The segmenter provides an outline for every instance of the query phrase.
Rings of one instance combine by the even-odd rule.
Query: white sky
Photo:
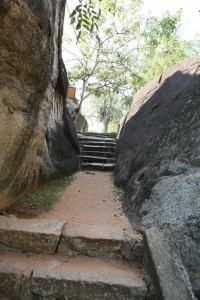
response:
[[[153,16],[161,16],[167,11],[173,14],[179,9],[182,8],[182,22],[181,20],[182,25],[180,29],[180,34],[183,39],[189,40],[200,39],[200,0],[143,0],[143,4],[144,2],[142,13],[146,15]],[[70,49],[68,48],[67,43],[63,45],[63,58],[65,62],[67,67],[73,65],[73,62],[69,63],[69,60],[75,57],[65,51],[65,47],[73,53],[77,53],[79,47],[76,43],[76,39],[73,28],[70,24],[70,21],[68,15],[68,7],[71,13],[73,9],[78,3],[79,5],[79,0],[67,0],[66,14],[64,28],[64,33],[71,37],[72,41]],[[117,0],[115,1],[121,1]]]
[[[173,14],[179,9],[182,8],[182,25],[180,29],[180,34],[182,39],[191,40],[199,38],[200,40],[200,0],[143,0],[144,4],[142,12],[146,15],[153,16],[161,16],[167,11]],[[68,33],[68,35],[72,38],[73,42],[72,48],[70,48],[71,52],[76,53],[78,45],[76,45],[76,40],[72,26],[69,25],[69,20],[68,13],[66,7],[66,15],[64,27],[64,33]],[[73,9],[80,1],[77,0],[67,0],[68,6],[71,13]],[[63,49],[63,58],[66,64],[66,67],[69,68],[69,66],[66,62],[74,57],[70,55]],[[90,124],[94,132],[95,131],[100,131],[99,124],[100,123]],[[79,88],[77,85],[77,96],[79,99]]]
[[[182,21],[181,34],[182,38],[188,40],[195,39],[196,35],[200,35],[200,0],[143,0],[144,4],[143,12],[146,14],[161,16],[167,11],[171,13],[175,13],[178,9],[182,8],[183,13],[182,14]],[[75,6],[79,3],[78,0],[67,0],[68,6],[71,12]],[[65,31],[69,30],[69,23],[66,19],[65,25]],[[68,20],[68,15],[66,12],[66,18]]]
[[[171,13],[175,13],[178,9],[182,8],[182,21],[181,34],[182,38],[189,40],[194,39],[198,35],[200,35],[200,0],[164,0],[166,1],[160,0],[144,0],[144,10],[146,13],[150,13],[152,15],[161,16],[163,15],[165,11],[169,11]]]

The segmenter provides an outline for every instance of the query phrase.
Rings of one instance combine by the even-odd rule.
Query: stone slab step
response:
[[[103,140],[95,141],[79,140],[80,147],[82,145],[87,145],[102,146],[111,146],[116,147],[116,142],[104,141]]]
[[[88,136],[83,136],[79,135],[78,137],[79,141],[98,141],[111,142],[115,142],[116,144],[116,140],[115,138],[107,137],[101,138],[103,137]]]
[[[52,254],[56,251],[61,234],[62,229],[66,222],[62,221],[51,221],[32,219],[20,219],[13,217],[0,216],[0,251],[19,251],[26,252],[41,253]]]
[[[107,146],[103,145],[94,145],[82,144],[80,146],[82,152],[82,150],[87,151],[92,151],[109,152],[107,151],[115,153],[116,146],[114,145],[110,146],[106,145]]]
[[[116,138],[117,134],[118,133],[105,133],[107,134],[103,133],[88,132],[87,133],[79,132],[78,132],[78,137],[79,135],[84,136],[90,136],[105,137],[111,137]]]
[[[40,300],[44,299],[49,300],[55,299],[76,300],[142,300],[146,299],[147,291],[147,287],[143,279],[146,275],[143,269],[139,268],[132,264],[121,261],[106,261],[98,259],[94,259],[85,257],[67,258],[55,255],[29,255],[21,253],[0,253],[0,297],[15,300],[19,299]]]
[[[115,163],[96,163],[84,162],[82,163],[81,164],[81,169],[84,170],[94,170],[105,171],[109,172],[114,171],[115,167]]]
[[[82,155],[82,154],[79,156],[81,160],[81,162],[85,162],[100,163],[115,163],[115,158],[105,157],[99,156],[101,157],[94,156],[90,156]]]
[[[131,229],[124,230],[115,227],[88,225],[84,224],[70,227],[63,221],[53,221],[21,219],[10,217],[0,216],[0,252],[22,252],[43,254],[54,254],[56,251],[63,255],[86,255],[92,257],[99,257],[115,259],[125,259],[131,261],[141,261],[143,256],[143,240],[141,235]]]
[[[63,255],[86,255],[92,257],[101,257],[111,259],[125,259],[131,261],[142,261],[143,253],[143,240],[141,235],[129,228],[125,230],[119,228],[113,227],[82,224],[70,228],[64,221],[51,221],[39,220],[19,219],[15,217],[10,217],[0,216],[0,252],[22,252],[43,254],[53,254],[57,252]]]
[[[131,261],[137,261],[141,262],[143,255],[143,240],[141,235],[131,229],[123,229],[111,226],[81,224],[72,227],[67,225],[63,228],[62,235],[58,248],[58,252],[63,255],[74,256],[81,254],[82,255],[86,255],[90,257],[95,257],[113,259],[125,259]]]
[[[85,150],[81,151],[81,155],[93,157],[97,156],[95,157],[108,157],[115,158],[115,153],[113,152],[107,152],[101,151],[103,152],[99,151],[83,151]]]

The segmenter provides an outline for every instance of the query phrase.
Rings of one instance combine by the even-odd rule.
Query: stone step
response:
[[[84,145],[99,146],[111,146],[116,147],[116,142],[105,141],[101,140],[97,141],[86,141],[84,140],[82,141],[83,140],[79,141],[80,146]]]
[[[33,219],[20,219],[13,217],[0,216],[0,252],[22,252],[42,254],[53,254],[57,252],[63,255],[85,255],[93,257],[98,257],[118,259],[125,259],[131,261],[141,261],[143,254],[143,240],[141,235],[129,229],[125,230],[113,227],[89,225],[83,224],[72,227],[68,227],[66,223],[62,221],[58,221],[54,220],[50,221]]]
[[[79,132],[76,134],[83,136],[89,136],[104,137],[111,137],[116,138],[117,134],[118,133],[106,133],[108,134],[102,133],[88,132],[87,133]]]
[[[29,255],[22,253],[0,253],[0,297],[13,300],[17,299],[42,300],[66,299],[71,300],[142,300],[146,299],[147,293],[147,287],[144,279],[146,274],[141,265],[136,265],[122,261],[108,261],[80,256],[72,258],[55,255],[36,255],[38,254]]]
[[[105,137],[105,138],[100,137],[88,136],[81,136],[79,135],[78,137],[79,141],[101,141],[108,142],[112,142],[116,143],[116,139],[114,138]]]
[[[82,224],[71,227],[65,226],[62,232],[62,236],[60,242],[58,246],[58,252],[63,255],[73,256],[80,255],[86,255],[90,257],[94,257],[112,259],[123,259],[131,261],[136,261],[141,262],[143,255],[143,241],[142,236],[138,233],[130,229],[125,230],[111,226],[95,225]]]
[[[105,152],[103,151],[108,152],[113,152],[115,153],[116,146],[114,145],[110,146],[106,145],[107,146],[103,145],[94,145],[82,144],[80,145],[81,151],[96,151]]]
[[[81,151],[81,155],[93,157],[92,156],[96,157],[94,156],[99,157],[108,157],[115,158],[115,153],[113,152],[95,151],[83,151],[85,150]]]
[[[101,157],[94,156],[90,156],[82,155],[82,154],[79,156],[81,160],[81,162],[85,162],[100,163],[115,163],[115,158],[105,157],[99,156]]]
[[[111,172],[114,171],[115,167],[115,163],[96,163],[85,162],[81,163],[81,169],[84,170],[95,170]]]
[[[26,252],[39,253],[52,254],[56,251],[61,235],[62,229],[66,222],[62,221],[50,221],[34,219],[20,219],[13,217],[0,216],[0,251],[13,251]]]

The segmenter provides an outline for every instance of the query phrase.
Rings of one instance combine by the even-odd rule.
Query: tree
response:
[[[188,57],[194,56],[198,54],[199,46],[193,42],[185,41],[181,40],[178,33],[178,30],[181,24],[181,9],[175,15],[171,15],[167,12],[162,18],[152,17],[147,19],[146,22],[145,30],[142,34],[142,36],[139,50],[140,54],[138,62],[137,71],[142,79],[142,81],[132,81],[132,84],[136,86],[137,89],[157,76],[161,74],[166,70],[172,66]]]
[[[69,79],[72,81],[82,81],[82,88],[79,106],[88,98],[96,99],[93,103],[98,113],[98,117],[104,124],[104,130],[107,130],[109,122],[119,120],[121,116],[120,112],[124,112],[124,108],[128,108],[134,93],[143,85],[176,63],[185,58],[194,55],[195,48],[192,42],[181,41],[178,34],[178,28],[180,24],[180,18],[181,12],[179,11],[174,16],[167,13],[160,19],[155,17],[149,18],[145,18],[138,13],[141,6],[141,2],[136,0],[128,1],[125,0],[120,3],[115,1],[110,1],[110,5],[109,10],[104,0],[101,5],[102,11],[100,26],[91,32],[89,31],[81,33],[79,44],[80,51],[79,54],[74,54],[76,63],[69,73]],[[111,14],[111,6],[112,8],[112,19]]]
[[[83,33],[92,33],[96,27],[97,31],[98,29],[98,25],[100,20],[101,12],[101,7],[103,7],[105,11],[114,13],[115,15],[117,5],[116,4],[115,0],[109,0],[111,1],[103,0],[79,0],[79,4],[75,6],[72,12],[70,13],[68,7],[69,16],[71,20],[70,24],[75,24],[76,31],[77,33],[76,38],[77,36],[77,43],[81,37]],[[141,0],[135,0],[135,4],[137,2],[141,2]],[[124,0],[121,0],[121,3],[124,3]]]
[[[119,12],[117,16],[111,18],[111,13],[106,13],[106,15],[102,16],[101,26],[101,30],[91,35],[84,33],[79,43],[80,49],[79,57],[75,54],[75,60],[78,62],[74,66],[72,71],[68,73],[71,80],[82,80],[82,85],[81,102],[93,93],[105,87],[113,88],[117,92],[122,92],[126,89],[131,88],[128,86],[129,80],[130,66],[133,61],[130,54],[137,47],[130,45],[131,41],[135,39],[139,33],[139,19],[127,19],[126,24],[120,22],[125,19],[128,10],[132,9],[133,15],[136,11],[135,3],[139,1],[132,1],[132,6],[128,5],[123,5],[115,6],[115,12]],[[119,22],[120,26],[117,25]]]

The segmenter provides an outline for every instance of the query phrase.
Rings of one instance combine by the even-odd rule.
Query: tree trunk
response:
[[[107,133],[108,131],[108,126],[110,122],[110,120],[106,120],[108,119],[104,120],[103,119],[104,133]]]
[[[84,97],[86,86],[87,81],[85,80],[83,80],[83,85],[82,89],[80,102],[78,106],[78,107],[80,111],[84,98]]]

